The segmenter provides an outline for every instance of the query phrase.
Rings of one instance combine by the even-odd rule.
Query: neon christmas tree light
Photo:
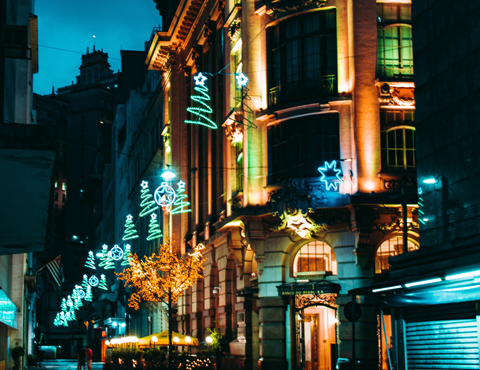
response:
[[[212,129],[216,129],[219,127],[211,119],[205,116],[213,113],[212,109],[206,102],[210,101],[210,96],[208,95],[209,89],[204,85],[207,79],[201,72],[194,77],[195,83],[194,89],[201,95],[192,95],[190,99],[198,103],[198,107],[188,107],[187,110],[190,114],[198,116],[198,120],[185,120],[184,122],[188,124],[194,124],[201,125]]]
[[[91,286],[89,284],[86,290],[85,301],[93,302],[92,301],[93,295],[91,290]]]
[[[108,290],[106,279],[105,275],[103,274],[102,273],[100,280],[100,284],[99,282],[98,288],[105,290]]]
[[[142,181],[141,186],[142,187],[141,192],[141,197],[142,201],[141,201],[140,205],[142,208],[141,213],[140,211],[139,217],[143,217],[155,211],[159,208],[156,204],[151,193],[147,181]]]
[[[162,233],[160,229],[156,214],[152,214],[150,219],[149,226],[148,235],[146,239],[148,241],[154,240],[163,237]]]
[[[89,251],[87,260],[84,266],[92,269],[96,269],[95,264],[95,257],[93,251]]]
[[[129,266],[132,254],[131,256],[131,246],[128,244],[126,244],[125,247],[124,255],[123,259],[121,263],[121,266]]]
[[[124,241],[132,239],[139,238],[139,236],[135,228],[135,226],[133,222],[133,216],[131,215],[127,215],[126,218],[125,229],[123,238],[122,238]]]
[[[100,257],[101,263],[100,261],[99,266],[104,268],[105,269],[113,269],[115,266],[112,258],[108,250],[108,246],[104,244],[102,247],[102,256]]]
[[[190,206],[190,202],[184,201],[188,196],[184,194],[185,190],[185,182],[181,181],[177,184],[178,186],[176,193],[176,199],[174,203],[174,206],[176,206],[171,212],[172,215],[175,214],[191,212],[191,209],[186,208]]]
[[[85,274],[83,275],[82,288],[85,290],[90,286],[88,280],[88,276]]]

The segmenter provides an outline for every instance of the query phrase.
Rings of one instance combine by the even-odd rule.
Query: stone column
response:
[[[259,298],[259,326],[260,350],[259,369],[264,370],[287,370],[288,366],[286,358],[286,309],[284,300],[279,297]]]

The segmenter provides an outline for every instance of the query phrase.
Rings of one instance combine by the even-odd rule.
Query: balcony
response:
[[[336,75],[325,75],[319,77],[300,80],[295,81],[290,83],[286,83],[269,89],[269,108],[295,102],[307,100],[314,98],[318,98],[337,95],[337,90]]]

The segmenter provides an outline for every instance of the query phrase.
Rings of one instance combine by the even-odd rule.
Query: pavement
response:
[[[77,361],[72,359],[73,360],[56,359],[58,360],[45,360],[41,362],[41,367],[29,366],[27,370],[42,370],[46,369],[65,370],[77,370]],[[92,370],[103,370],[103,362],[92,362]]]

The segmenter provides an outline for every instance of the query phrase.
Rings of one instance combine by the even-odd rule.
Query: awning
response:
[[[149,346],[154,344],[151,337],[156,336],[158,340],[155,344],[156,345],[160,346],[164,346],[169,344],[169,331],[165,330],[160,333],[156,333],[145,337],[139,338],[137,345],[140,346]],[[179,334],[181,333],[172,332],[172,345],[180,345],[184,346],[188,345],[193,346],[199,346],[199,339],[187,335]],[[191,341],[190,343],[185,342],[186,337],[190,337]],[[174,336],[180,340],[177,342],[173,341]]]
[[[278,286],[277,287],[280,296],[303,295],[311,295],[324,294],[339,293],[341,289],[341,285],[325,280],[321,280],[322,281],[300,282],[291,283]]]
[[[0,289],[0,322],[1,322],[14,329],[18,329],[18,310],[16,306],[8,297],[2,289]]]

